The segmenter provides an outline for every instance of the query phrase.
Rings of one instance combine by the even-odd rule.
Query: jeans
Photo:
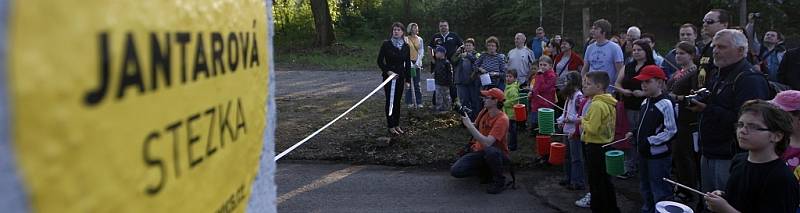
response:
[[[509,119],[509,127],[507,135],[508,137],[508,146],[509,150],[514,151],[518,150],[517,149],[517,123],[518,122],[513,119]]]
[[[643,158],[639,161],[640,187],[640,192],[643,198],[643,205],[640,212],[647,213],[655,213],[655,203],[662,201],[669,200],[672,194],[672,185],[661,178],[669,178],[672,164],[672,158],[668,156],[663,158],[653,159],[647,159]]]
[[[701,187],[703,192],[710,192],[716,190],[720,190],[724,191],[726,188],[726,184],[730,175],[729,171],[731,162],[731,160],[710,159],[702,155],[701,160]]]
[[[489,146],[484,148],[482,151],[470,152],[458,159],[452,166],[450,170],[453,177],[462,178],[473,176],[478,176],[485,171],[489,171],[492,177],[492,181],[495,183],[505,183],[505,178],[502,173],[503,171],[503,164],[505,156],[501,150],[493,146]]]
[[[436,85],[436,101],[435,110],[440,111],[448,111],[451,107],[450,105],[452,100],[450,100],[449,92],[450,86],[448,86]]]
[[[605,156],[606,149],[602,147],[602,144],[586,143],[584,145],[584,152],[589,186],[589,190],[592,195],[591,208],[592,212],[608,212],[610,213],[621,212],[617,205],[615,189],[612,182],[610,180],[610,176],[606,173]]]
[[[422,95],[420,85],[420,79],[419,72],[415,77],[411,78],[411,85],[413,86],[416,103],[418,105],[422,104]],[[411,88],[411,87],[405,89],[405,104],[414,104],[412,99]]]
[[[531,108],[529,109],[531,109],[528,114],[528,121],[533,133],[537,132],[534,130],[537,126],[538,122],[538,112],[535,110]]]
[[[574,186],[585,186],[584,162],[583,149],[583,142],[577,139],[567,139],[568,142],[567,147],[568,154],[566,158],[567,161],[564,166],[566,179],[568,183]]]
[[[482,109],[482,105],[480,97],[480,87],[479,83],[472,82],[468,84],[462,84],[456,85],[456,90],[458,94],[457,96],[460,101],[461,105],[467,107],[473,111],[468,116],[473,120],[475,119],[478,113]]]
[[[630,138],[631,148],[623,150],[625,155],[624,167],[625,172],[633,173],[637,171],[637,166],[639,159],[639,154],[636,148],[637,141],[636,137]],[[629,110],[627,109],[625,110],[631,129],[637,128],[641,121],[640,114],[640,110]]]

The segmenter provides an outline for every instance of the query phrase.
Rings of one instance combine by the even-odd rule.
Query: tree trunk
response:
[[[411,16],[411,0],[405,0],[404,3],[404,17],[406,21],[410,21],[412,17]]]
[[[314,18],[316,33],[316,44],[322,46],[328,46],[332,45],[335,41],[335,37],[333,31],[332,22],[328,4],[326,0],[310,0],[311,6],[312,11]]]

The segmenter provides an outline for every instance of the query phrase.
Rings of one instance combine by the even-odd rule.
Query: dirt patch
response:
[[[416,166],[440,168],[448,168],[457,158],[456,152],[471,139],[455,113],[436,114],[430,110],[431,93],[423,93],[425,109],[407,109],[404,105],[399,111],[401,118],[401,126],[407,133],[392,138],[388,144],[379,142],[380,137],[388,137],[383,103],[384,95],[381,90],[345,117],[283,158],[295,160],[322,160],[343,161],[367,164],[399,166]],[[377,72],[286,71],[277,71],[277,87],[278,125],[276,131],[276,151],[281,152],[309,135],[346,110],[374,89],[382,80]],[[525,132],[520,132],[518,140],[520,149],[512,153],[512,160],[521,167],[530,167],[535,156],[534,139]],[[426,72],[421,78],[429,78]]]

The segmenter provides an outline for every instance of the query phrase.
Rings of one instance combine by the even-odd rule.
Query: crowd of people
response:
[[[402,107],[401,98],[405,90],[405,105],[412,108],[423,108],[419,74],[424,68],[422,61],[427,52],[436,86],[432,102],[434,111],[449,111],[455,104],[471,109],[463,112],[462,121],[472,138],[450,170],[454,177],[479,176],[482,182],[489,184],[488,193],[500,193],[508,186],[504,174],[510,162],[509,154],[517,149],[517,133],[527,129],[533,135],[539,124],[537,113],[540,108],[557,109],[556,123],[567,147],[564,179],[559,183],[570,190],[589,190],[574,204],[598,212],[619,212],[614,186],[605,164],[605,153],[613,148],[624,151],[624,172],[614,177],[621,179],[639,178],[643,212],[655,212],[655,204],[661,201],[675,201],[689,205],[697,211],[730,212],[800,212],[800,168],[800,49],[785,48],[783,36],[776,30],[766,31],[762,41],[755,40],[752,17],[747,27],[730,26],[731,17],[727,10],[712,9],[702,19],[702,28],[688,22],[678,27],[679,42],[663,56],[655,49],[655,36],[634,25],[621,34],[612,34],[612,24],[603,18],[593,22],[583,55],[575,52],[576,40],[558,35],[548,39],[542,26],[535,30],[535,37],[529,39],[522,33],[514,34],[514,47],[505,54],[499,52],[501,42],[492,35],[482,43],[485,49],[479,53],[475,38],[464,39],[450,30],[447,20],[438,22],[439,31],[425,44],[420,36],[418,24],[393,23],[391,37],[381,45],[378,61],[384,80],[397,74],[385,87],[388,133],[395,135],[403,134],[396,111]],[[515,104],[526,104],[527,122],[516,121]],[[678,183],[706,193],[700,194],[667,182],[664,178],[674,179]]]

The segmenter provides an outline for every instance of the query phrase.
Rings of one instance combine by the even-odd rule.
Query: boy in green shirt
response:
[[[509,69],[506,71],[506,75],[505,79],[507,84],[505,89],[504,94],[506,98],[504,102],[503,111],[509,118],[508,147],[510,151],[515,151],[517,148],[517,136],[515,114],[513,106],[519,103],[519,84],[517,80],[517,71],[514,69]]]

